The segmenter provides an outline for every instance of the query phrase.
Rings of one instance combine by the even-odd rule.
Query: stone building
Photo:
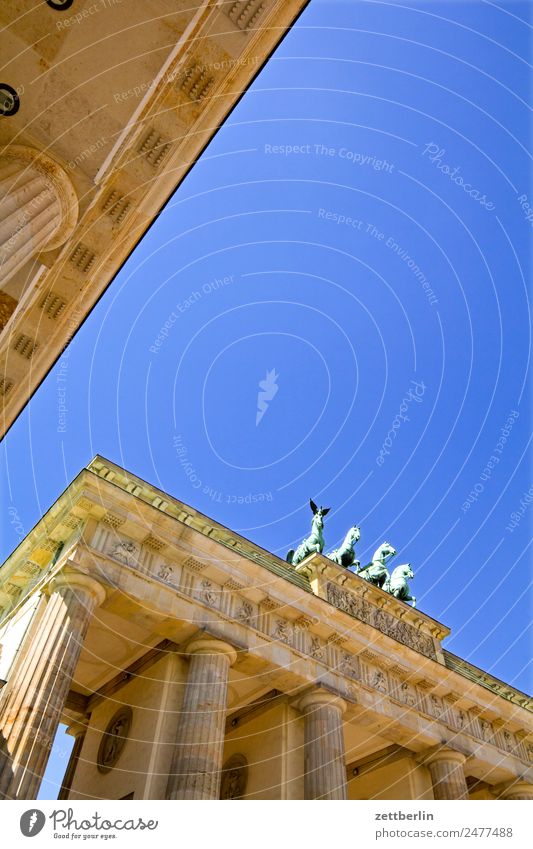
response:
[[[305,0],[96,0],[12,0],[0,4],[3,72],[0,87],[0,191],[4,215],[0,229],[0,436],[9,427],[137,243],[304,6]]]
[[[2,663],[0,793],[4,798],[35,799],[60,721],[76,739],[59,797],[63,799],[106,798],[165,799],[533,799],[533,744],[532,699],[449,652],[442,646],[449,629],[424,613],[408,606],[320,555],[308,557],[297,569],[99,456],[83,470],[0,569]]]

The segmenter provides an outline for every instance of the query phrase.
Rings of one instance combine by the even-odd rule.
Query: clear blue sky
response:
[[[526,2],[320,2],[313,0],[133,255],[5,439],[2,460],[4,556],[21,538],[7,510],[15,508],[26,533],[94,453],[102,454],[281,556],[307,533],[310,497],[332,508],[325,527],[327,547],[333,547],[355,521],[362,526],[358,555],[364,563],[383,540],[391,541],[416,572],[413,588],[421,609],[452,628],[446,647],[521,689],[530,689],[531,617],[531,469],[526,457],[531,431],[529,376],[530,336],[528,203],[533,204],[530,170],[530,20]],[[278,390],[256,426],[259,383],[274,368]],[[66,390],[65,432],[59,432],[58,388]]]

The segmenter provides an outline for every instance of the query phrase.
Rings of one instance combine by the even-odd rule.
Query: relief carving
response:
[[[387,679],[385,674],[381,669],[377,669],[373,671],[370,682],[371,686],[381,692],[386,693],[388,689]]]
[[[416,706],[417,701],[416,697],[416,693],[413,687],[407,682],[403,682],[400,687],[400,697],[401,701],[408,706]]]
[[[346,590],[342,589],[337,585],[328,581],[327,588],[327,600],[339,609],[360,620],[376,628],[383,633],[426,656],[436,660],[436,654],[434,644],[432,639],[407,622],[397,620],[394,616],[362,599],[358,596]]]
[[[313,637],[311,641],[310,653],[312,657],[318,660],[323,661],[325,657],[325,652],[324,648],[320,643],[319,639]]]
[[[104,731],[97,755],[97,768],[102,773],[107,773],[115,766],[124,748],[126,742],[128,738],[132,720],[132,712],[130,707],[124,707],[115,713]]]
[[[439,721],[443,717],[444,711],[443,705],[441,700],[435,694],[431,694],[429,698],[430,711],[432,716]]]
[[[166,581],[167,581],[171,578],[173,574],[173,570],[171,566],[165,563],[161,564],[157,573],[157,576]]]
[[[481,719],[480,722],[480,729],[481,737],[484,742],[492,742],[493,733],[491,724],[487,720]]]
[[[207,604],[212,607],[216,606],[217,600],[217,595],[213,588],[212,582],[207,579],[203,579],[201,583],[201,589],[200,596],[203,601]]]
[[[290,644],[291,633],[289,625],[287,621],[280,619],[278,619],[272,636],[276,639],[287,644]]]
[[[225,762],[222,768],[222,775],[220,797],[221,800],[230,800],[242,798],[245,793],[248,775],[248,763],[246,757],[241,754],[234,754]]]
[[[513,735],[509,731],[505,730],[503,732],[503,746],[506,751],[510,753],[514,752],[516,744]]]
[[[250,625],[253,614],[253,608],[251,604],[247,601],[242,600],[240,607],[236,610],[236,619],[245,624]]]
[[[131,541],[123,540],[115,541],[108,553],[111,557],[129,566],[136,566],[137,562],[139,549],[137,545]]]
[[[464,711],[460,709],[452,713],[454,717],[456,726],[459,731],[465,730],[467,723],[467,717]]]
[[[341,657],[339,665],[339,670],[342,674],[352,678],[358,679],[360,678],[359,663],[356,657],[344,652]]]
[[[358,694],[357,689],[351,682],[346,682],[344,686],[344,693],[348,700],[356,703]]]

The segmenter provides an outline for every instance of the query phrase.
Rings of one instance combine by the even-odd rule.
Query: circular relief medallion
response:
[[[248,776],[248,763],[246,757],[241,754],[234,754],[225,762],[222,768],[222,775],[220,799],[225,800],[242,798],[245,792]]]
[[[0,83],[0,116],[5,116],[7,117],[13,115],[18,111],[20,104],[19,96],[16,90],[10,85],[6,83]]]
[[[129,735],[132,719],[132,710],[128,707],[124,707],[115,713],[104,731],[98,752],[97,763],[98,770],[102,773],[107,773],[115,766],[122,752]]]
[[[47,5],[48,5],[53,9],[60,11],[66,10],[72,6],[74,0],[46,0]]]

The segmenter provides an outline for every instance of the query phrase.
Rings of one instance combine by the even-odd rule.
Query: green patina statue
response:
[[[330,508],[317,507],[311,498],[310,505],[313,515],[311,534],[301,542],[295,552],[292,548],[287,554],[286,561],[294,566],[298,565],[308,556],[314,553],[322,553],[324,546],[323,528],[325,515],[329,512]]]
[[[383,589],[398,599],[407,602],[412,601],[412,608],[416,607],[416,598],[411,595],[408,580],[414,578],[414,574],[411,567],[411,564],[407,563],[399,566],[394,569],[390,577],[385,583]]]
[[[358,569],[356,573],[363,579],[385,591],[401,601],[412,602],[412,606],[416,608],[416,598],[410,593],[409,580],[415,576],[409,563],[397,566],[390,575],[387,567],[388,561],[398,553],[389,542],[382,543],[374,553],[371,563],[361,568],[359,562],[355,557],[354,545],[360,540],[360,528],[355,524],[348,531],[341,546],[329,552],[326,556],[335,563],[347,569],[353,565]],[[323,554],[324,540],[323,534],[324,518],[331,508],[317,507],[311,498],[310,505],[313,515],[311,534],[301,542],[296,550],[290,549],[285,560],[295,567],[307,557],[315,553]]]
[[[383,542],[374,553],[371,563],[363,567],[358,573],[362,578],[382,589],[386,582],[391,578],[386,565],[388,560],[397,554],[396,550],[387,542]]]
[[[328,553],[326,556],[337,564],[346,568],[355,565],[357,569],[361,563],[355,557],[354,545],[360,540],[360,530],[358,526],[353,526],[347,533],[343,542],[340,547]]]

